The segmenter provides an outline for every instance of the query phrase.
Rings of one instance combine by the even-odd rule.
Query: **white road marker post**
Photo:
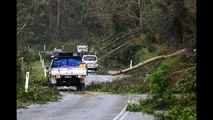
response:
[[[26,72],[26,77],[25,88],[25,92],[28,92],[28,88],[29,80],[29,72]]]
[[[44,50],[46,50],[46,45],[44,45]]]
[[[28,44],[28,51],[30,51],[30,46]]]
[[[44,68],[45,67],[44,64],[44,58],[42,61],[42,67]]]
[[[39,51],[40,61],[41,63],[42,61],[42,57]]]
[[[42,62],[42,56],[40,54],[40,62]]]
[[[47,75],[46,72],[46,68],[44,68],[44,77],[48,76]]]
[[[132,66],[132,60],[130,60],[130,69]]]

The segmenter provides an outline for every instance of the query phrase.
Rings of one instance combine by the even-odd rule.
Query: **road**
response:
[[[46,104],[37,104],[29,106],[28,109],[21,109],[17,110],[17,120],[154,120],[154,117],[150,115],[141,113],[142,112],[131,112],[125,111],[125,106],[126,108],[127,103],[137,103],[137,102],[140,98],[144,98],[144,99],[148,96],[146,95],[140,95],[118,94],[113,94],[97,92],[92,92],[84,91],[86,92],[70,91],[61,91],[62,97],[62,99],[56,102],[50,102]],[[114,80],[115,80],[120,78],[124,76],[96,75],[89,75],[86,80],[86,85],[90,84],[90,82],[102,82]]]
[[[122,75],[113,76],[109,75],[89,75],[85,78],[85,82],[86,86],[92,82],[94,83],[107,82],[108,80],[108,82],[113,80],[117,80],[126,76]]]

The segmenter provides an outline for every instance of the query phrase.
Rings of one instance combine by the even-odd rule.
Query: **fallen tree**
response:
[[[124,73],[129,72],[145,65],[152,62],[168,58],[181,55],[185,55],[187,53],[188,49],[184,49],[177,51],[171,54],[158,56],[156,57],[154,57],[145,61],[134,66],[130,68],[127,68],[111,74],[112,75],[116,75]]]

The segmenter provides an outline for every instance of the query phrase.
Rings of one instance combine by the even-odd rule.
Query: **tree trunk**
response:
[[[59,41],[60,37],[60,0],[58,0],[57,13],[57,36],[58,40],[56,41]]]
[[[138,8],[139,12],[138,10],[139,14],[139,18],[140,26],[142,26],[142,19],[141,6],[141,0],[138,0]]]
[[[177,51],[171,54],[158,56],[147,60],[134,66],[130,68],[127,68],[115,73],[111,74],[112,75],[117,75],[123,73],[129,72],[138,68],[145,65],[146,64],[151,63],[151,62],[160,60],[165,59],[171,57],[178,56],[179,55],[183,55],[187,53],[188,49],[183,49],[178,51]]]

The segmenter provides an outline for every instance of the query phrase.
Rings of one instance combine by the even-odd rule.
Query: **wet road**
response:
[[[17,111],[17,120],[113,120],[121,111],[125,105],[127,100],[127,96],[125,95],[113,95],[101,93],[91,93],[87,92],[78,94],[76,93],[69,93],[63,92],[62,95],[63,95],[63,99],[61,101],[57,102],[52,102],[48,104],[38,105],[39,104],[30,106],[28,109],[21,109]]]
[[[123,94],[125,95],[119,94],[100,93],[98,92],[88,92],[68,91],[66,92],[61,92],[62,96],[62,99],[57,102],[52,102],[45,104],[37,104],[29,106],[28,109],[21,109],[17,110],[17,120],[154,120],[154,117],[150,115],[141,113],[142,112],[131,112],[125,111],[125,106],[126,108],[127,103],[137,103],[140,98],[146,99],[147,95],[135,95]],[[121,76],[99,75],[90,75],[85,79],[86,81],[86,85],[90,84],[92,82],[104,82],[114,80],[116,80],[125,76],[119,75]]]

